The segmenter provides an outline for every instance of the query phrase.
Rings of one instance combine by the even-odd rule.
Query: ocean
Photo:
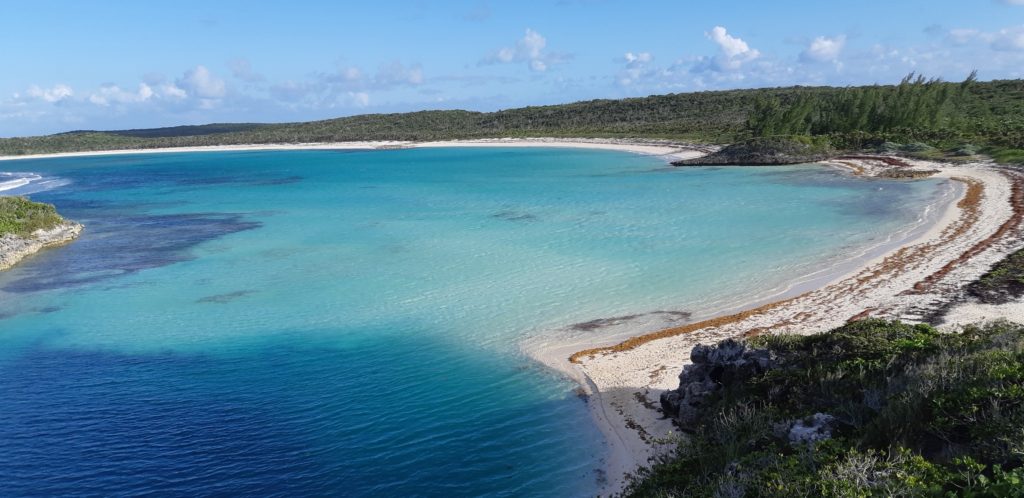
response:
[[[651,318],[671,325],[784,293],[795,282],[823,275],[920,227],[930,206],[949,196],[952,186],[945,180],[902,181],[859,178],[822,166],[672,168],[659,158],[622,152],[547,148],[442,148],[380,151],[269,151],[142,154],[23,160],[0,164],[2,194],[30,194],[87,227],[79,241],[41,252],[0,277],[0,495],[110,495],[589,496],[601,487],[605,445],[572,381],[532,360],[525,344],[609,340],[604,326]]]

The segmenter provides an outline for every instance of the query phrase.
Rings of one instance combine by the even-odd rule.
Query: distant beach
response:
[[[0,161],[9,160],[137,154],[204,152],[233,151],[333,150],[383,150],[413,148],[459,147],[554,147],[614,150],[654,156],[662,156],[671,161],[698,157],[704,154],[708,146],[677,143],[668,141],[627,139],[572,139],[550,138],[503,138],[497,139],[462,140],[421,142],[403,141],[359,141],[326,143],[229,145],[92,151],[10,156],[0,156]]]

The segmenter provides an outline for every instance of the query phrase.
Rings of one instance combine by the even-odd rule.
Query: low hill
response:
[[[0,139],[0,155],[19,155],[76,151],[245,144],[335,142],[377,140],[411,141],[507,137],[661,138],[724,144],[766,135],[824,136],[836,148],[855,149],[871,142],[924,143],[950,150],[968,146],[1010,158],[1024,156],[1024,80],[975,81],[973,75],[961,84],[909,77],[897,85],[877,85],[857,87],[794,87],[684,93],[614,100],[595,100],[558,105],[526,107],[486,113],[456,110],[362,115],[309,122],[272,124],[240,123],[113,131],[78,131],[46,136]]]

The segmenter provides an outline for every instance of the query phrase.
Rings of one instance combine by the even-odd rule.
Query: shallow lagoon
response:
[[[949,192],[947,181],[903,182],[854,178],[817,166],[675,169],[656,158],[604,151],[549,149],[449,149],[185,153],[25,160],[1,166],[39,175],[55,187],[32,195],[88,227],[82,238],[69,246],[45,252],[0,277],[0,439],[0,487],[16,494],[163,492],[280,493],[368,495],[590,495],[599,487],[603,443],[572,383],[538,366],[521,352],[523,340],[602,333],[602,326],[571,326],[609,317],[668,310],[703,315],[778,292],[796,277],[827,268],[920,222],[923,208]]]

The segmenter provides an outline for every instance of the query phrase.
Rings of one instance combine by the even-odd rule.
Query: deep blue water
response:
[[[41,175],[53,188],[32,194],[88,228],[74,244],[40,253],[0,278],[0,495],[240,494],[253,495],[573,496],[594,494],[600,484],[604,443],[570,382],[546,370],[522,353],[524,341],[601,336],[603,327],[571,325],[607,317],[672,310],[671,318],[712,313],[724,304],[753,299],[920,222],[921,210],[949,187],[941,181],[903,182],[851,178],[821,167],[672,169],[656,158],[601,151],[538,149],[440,149],[368,152],[303,151],[163,154],[27,160],[0,166]]]

